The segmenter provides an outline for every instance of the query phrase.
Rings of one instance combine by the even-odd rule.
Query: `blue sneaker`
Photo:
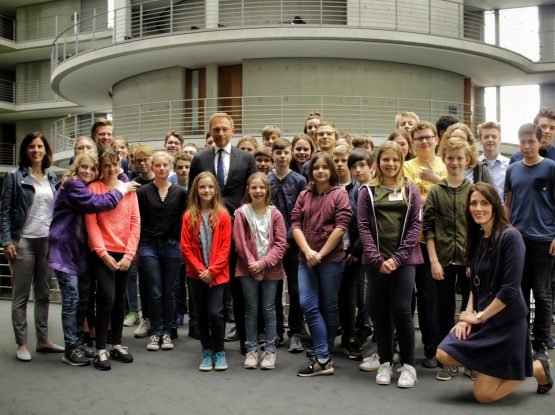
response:
[[[216,352],[214,356],[214,368],[216,371],[220,371],[227,370],[228,368],[226,357],[224,351],[219,351],[221,352]]]
[[[213,368],[213,361],[212,350],[208,349],[203,349],[202,354],[202,361],[199,367],[199,370],[204,372],[211,371]]]

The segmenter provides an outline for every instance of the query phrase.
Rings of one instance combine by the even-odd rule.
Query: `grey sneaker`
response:
[[[268,370],[274,369],[275,368],[276,358],[276,354],[275,352],[267,351],[262,352],[262,356],[261,369]]]
[[[304,350],[303,346],[301,342],[300,335],[298,334],[292,334],[289,339],[290,343],[288,351],[291,353],[302,353]]]
[[[456,367],[446,366],[440,370],[436,375],[436,379],[440,381],[449,381],[459,373],[459,368]]]
[[[246,355],[244,363],[244,368],[249,369],[256,369],[258,364],[258,357],[256,351],[250,351],[246,353]]]
[[[146,349],[150,351],[156,351],[160,349],[160,336],[156,335],[151,335],[147,344]]]
[[[126,327],[130,327],[135,325],[140,322],[139,321],[140,319],[138,313],[134,312],[129,312],[131,313],[128,313],[123,323],[124,326]]]
[[[139,326],[135,329],[134,333],[134,337],[138,338],[142,338],[147,337],[151,328],[150,320],[147,318],[143,319],[140,320]]]
[[[172,350],[174,347],[170,336],[166,334],[162,336],[161,345],[162,346],[160,346],[162,350]]]

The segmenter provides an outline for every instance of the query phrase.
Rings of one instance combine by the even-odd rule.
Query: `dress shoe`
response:
[[[63,353],[65,352],[65,348],[54,343],[50,345],[46,345],[44,344],[38,343],[36,347],[36,352],[43,353]]]

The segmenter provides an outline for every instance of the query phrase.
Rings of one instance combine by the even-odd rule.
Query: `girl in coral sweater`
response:
[[[96,369],[103,370],[108,370],[112,368],[109,358],[125,363],[133,362],[133,357],[121,343],[129,269],[136,252],[140,235],[140,217],[137,197],[136,193],[127,193],[116,208],[107,212],[86,215],[85,219],[89,240],[89,246],[96,255],[92,255],[91,269],[97,279],[97,308],[96,315],[97,329],[96,346],[97,352],[93,362]],[[120,163],[118,155],[110,148],[100,154],[99,159],[101,167],[101,180],[93,183],[88,187],[92,193],[103,194],[121,186],[122,182],[117,179],[120,169]],[[112,336],[109,357],[106,348],[108,327],[111,327]]]

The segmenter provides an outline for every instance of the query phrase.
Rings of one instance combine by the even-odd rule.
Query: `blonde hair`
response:
[[[246,136],[241,137],[237,143],[237,147],[238,149],[243,142],[247,142],[253,145],[253,146],[255,150],[258,146],[258,143],[255,137],[249,136],[248,135]]]
[[[222,203],[221,193],[215,176],[209,172],[202,172],[197,176],[196,176],[189,190],[189,196],[187,213],[189,213],[190,221],[189,226],[192,231],[196,230],[196,228],[199,216],[202,212],[200,200],[198,193],[199,189],[199,182],[203,179],[207,178],[211,180],[215,188],[214,196],[212,199],[212,204],[210,211],[209,225],[213,230],[215,227],[220,213],[225,210]]]
[[[151,159],[152,155],[153,155],[153,151],[151,147],[138,143],[140,144],[135,144],[133,148],[133,157],[137,159],[137,155],[141,155],[147,158]]]
[[[233,120],[231,116],[224,112],[219,112],[212,114],[209,119],[209,127],[211,130],[213,120],[217,118],[224,118],[230,121],[230,126],[233,130],[234,126],[234,124]]]
[[[338,155],[346,155],[348,156],[351,152],[351,148],[348,146],[344,144],[338,144],[340,145],[336,145],[333,150],[332,153],[333,156]]]
[[[467,143],[469,146],[469,152],[468,156],[470,159],[468,166],[468,168],[474,168],[478,163],[478,155],[479,155],[474,136],[471,130],[466,124],[462,123],[456,123],[448,127],[443,136],[440,143],[439,147],[438,152],[441,156],[445,156],[445,148],[451,136],[455,130],[461,130],[466,135],[467,139]]]
[[[421,122],[419,117],[416,113],[412,112],[401,112],[397,114],[395,118],[395,124],[398,128],[398,126],[401,117],[409,117],[414,119],[415,123]]]
[[[248,177],[246,188],[245,199],[247,203],[252,203],[252,199],[249,193],[249,188],[251,184],[254,180],[261,180],[264,185],[266,189],[266,194],[264,202],[267,207],[271,204],[271,189],[267,175],[261,172],[255,172]]]
[[[263,127],[262,132],[262,137],[263,139],[270,136],[270,135],[275,134],[277,135],[277,139],[281,137],[281,131],[278,125],[267,125]]]
[[[95,172],[97,177],[99,168],[97,154],[90,152],[85,152],[76,156],[75,160],[69,167],[61,179],[60,188],[63,189],[66,182],[69,178],[78,178],[78,174],[77,171],[84,159],[88,159],[92,161],[94,165]]]
[[[151,157],[151,161],[154,162],[155,159],[159,157],[162,157],[166,159],[169,163],[169,164],[173,166],[175,161],[175,159],[171,154],[166,151],[164,151],[160,150],[153,153]]]
[[[378,149],[376,153],[376,164],[375,175],[371,182],[372,186],[377,186],[382,184],[384,180],[383,172],[381,170],[380,161],[382,156],[385,151],[390,150],[394,151],[398,157],[400,161],[400,166],[399,170],[394,178],[396,184],[402,188],[403,190],[404,186],[404,174],[403,170],[404,158],[402,151],[399,145],[393,141],[385,141]],[[403,196],[404,198],[404,192],[402,192]]]
[[[471,158],[472,149],[468,142],[463,139],[458,137],[453,138],[445,141],[445,143],[442,147],[441,156],[444,160],[448,151],[454,151],[463,149],[467,158]]]
[[[86,136],[81,136],[79,137],[78,137],[74,144],[74,155],[76,155],[77,147],[78,146],[80,142],[85,141],[89,142],[92,146],[93,147],[95,152],[97,152],[97,146],[94,140]]]

